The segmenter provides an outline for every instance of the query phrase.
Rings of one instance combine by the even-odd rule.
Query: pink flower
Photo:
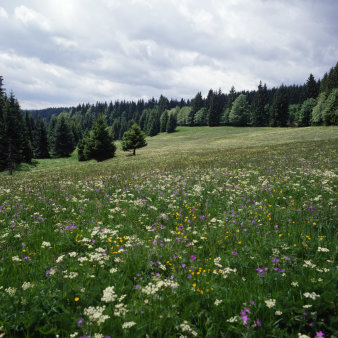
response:
[[[321,331],[317,332],[316,333],[316,338],[324,338],[324,333]]]

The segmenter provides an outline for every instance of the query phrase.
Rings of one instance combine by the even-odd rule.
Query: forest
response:
[[[138,125],[145,135],[152,137],[162,132],[173,133],[177,126],[197,126],[282,127],[301,127],[321,125],[338,125],[338,63],[317,81],[311,73],[303,85],[282,85],[277,88],[268,88],[261,81],[255,91],[237,91],[233,86],[228,93],[223,93],[221,89],[216,90],[210,89],[205,99],[199,91],[191,100],[169,99],[162,95],[157,99],[130,101],[98,102],[94,104],[82,103],[75,107],[51,108],[40,110],[22,110],[13,92],[8,95],[5,90],[2,76],[0,76],[0,171],[7,170],[11,173],[21,162],[30,163],[33,158],[68,157],[78,146],[85,147],[97,137],[112,139],[104,147],[116,140],[122,140],[124,135],[134,124]],[[79,156],[79,160],[96,158],[88,154],[87,158]],[[95,130],[101,130],[102,135],[94,135]],[[109,152],[114,156],[114,144]]]

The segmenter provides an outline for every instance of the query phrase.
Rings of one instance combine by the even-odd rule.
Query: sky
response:
[[[200,90],[205,97],[210,88],[227,93],[233,85],[237,91],[256,89],[260,80],[269,87],[292,84],[304,84],[311,72],[318,80],[338,62],[338,0],[0,0],[0,74],[3,78],[6,91],[13,91],[23,109],[38,109],[63,106],[75,106],[81,103],[157,98],[162,94],[170,99],[192,99]]]

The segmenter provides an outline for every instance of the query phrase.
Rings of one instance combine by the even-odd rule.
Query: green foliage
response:
[[[191,113],[191,107],[189,106],[183,106],[179,111],[177,115],[177,124],[181,126],[187,126],[189,121],[190,111]]]
[[[266,84],[263,86],[261,82],[260,83],[253,99],[253,102],[251,106],[250,113],[250,125],[255,126],[267,126],[269,122],[269,113],[267,107],[269,100]]]
[[[168,112],[166,109],[162,114],[160,120],[160,132],[165,132],[166,130],[166,128],[169,116],[168,117]]]
[[[242,94],[240,94],[235,100],[232,105],[232,108],[229,115],[229,122],[231,125],[238,126],[246,126],[248,121],[249,111],[249,107],[247,101],[246,95]]]
[[[270,126],[275,127],[283,127],[287,125],[288,115],[288,106],[289,104],[285,86],[282,85],[275,93],[274,95],[272,104],[270,108]]]
[[[127,151],[131,150],[133,151],[133,155],[136,155],[136,149],[142,148],[146,146],[147,146],[146,137],[145,133],[144,133],[136,123],[134,123],[130,129],[126,132],[124,134],[122,140],[122,149],[123,151]]]
[[[49,158],[50,156],[48,148],[48,140],[47,131],[45,123],[42,119],[43,118],[39,117],[36,123],[34,135],[34,157],[39,159],[44,158]]]
[[[312,111],[313,109],[316,105],[316,99],[312,98],[310,98],[303,102],[303,103],[299,111],[298,110],[297,122],[298,126],[303,127],[309,126],[311,124],[312,116]]]
[[[175,130],[177,126],[176,114],[172,113],[171,113],[168,118],[167,124],[166,127],[166,132],[169,133],[173,133]]]
[[[330,93],[327,99],[326,100],[324,109],[322,113],[322,115],[323,121],[325,125],[338,125],[338,88],[334,88]]]
[[[38,167],[31,172],[17,172],[14,177],[0,176],[0,207],[1,213],[0,242],[2,263],[0,267],[0,334],[10,337],[70,336],[165,337],[191,336],[204,337],[297,337],[301,334],[314,337],[321,331],[328,337],[336,335],[337,317],[333,307],[336,299],[336,221],[335,208],[337,127],[282,128],[180,127],[175,134],[161,134],[149,140],[149,150],[141,157],[118,156],[114,162],[88,163],[74,163],[72,158],[40,160],[41,164],[54,163],[48,167]]]
[[[311,124],[314,125],[321,125],[323,122],[323,111],[325,108],[327,93],[325,92],[321,92],[317,100],[316,106],[313,108],[312,113]]]
[[[197,126],[206,126],[207,124],[207,112],[205,107],[204,107],[200,109],[196,112],[196,113],[194,117],[194,125]]]
[[[114,142],[113,137],[108,131],[108,127],[104,118],[101,114],[94,123],[93,126],[90,137],[89,137],[87,142],[85,143],[83,152],[86,159],[94,159],[98,161],[103,161],[110,158],[114,157],[116,149]]]
[[[54,153],[54,156],[59,157],[67,157],[75,150],[73,134],[70,128],[68,123],[63,115],[60,115],[62,116],[58,118],[55,128],[55,141],[53,149]]]

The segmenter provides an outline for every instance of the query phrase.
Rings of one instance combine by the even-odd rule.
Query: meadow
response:
[[[37,160],[33,166],[24,166],[12,176],[2,173],[0,177],[0,337],[147,337],[324,337],[337,336],[338,319],[337,310],[337,161],[338,127],[279,128],[179,127],[174,134],[161,134],[153,138],[147,138],[148,146],[137,151],[135,157],[118,150],[116,158],[99,163],[94,161],[78,163],[75,155],[66,159]]]

